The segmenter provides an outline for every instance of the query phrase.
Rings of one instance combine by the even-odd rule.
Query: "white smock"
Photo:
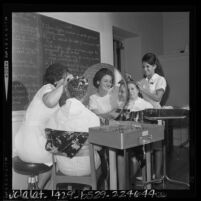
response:
[[[55,87],[51,84],[47,84],[47,85],[42,86],[36,94],[28,107],[27,112],[26,110],[25,118],[14,139],[14,149],[16,150],[16,154],[24,161],[26,162],[37,163],[43,163],[47,165],[52,165],[52,154],[45,150],[46,139],[44,129],[46,126],[46,124],[49,119],[52,115],[59,107],[59,104],[52,108],[49,108],[44,104],[43,99],[43,95],[48,92],[52,91]]]
[[[48,128],[56,129],[57,130],[81,132],[88,132],[90,127],[95,127],[100,126],[100,121],[99,117],[92,112],[83,105],[80,101],[75,98],[68,98],[65,105],[58,109],[49,121],[47,125]],[[58,155],[55,156],[57,162],[58,168],[63,174],[74,176],[78,176],[89,175],[91,172],[90,163],[89,150],[88,143],[86,142],[78,153],[72,158],[67,157]],[[95,162],[95,164],[96,170],[100,165],[101,164],[99,155],[96,150],[95,152],[94,150]]]

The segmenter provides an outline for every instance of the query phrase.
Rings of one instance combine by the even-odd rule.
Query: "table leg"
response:
[[[151,177],[151,154],[150,145],[148,144],[147,143],[146,148],[148,149],[144,150],[145,158],[146,162],[144,167],[142,169],[142,174],[143,178],[144,188],[149,189],[151,189],[151,183],[150,185]],[[142,148],[145,149],[145,147]],[[144,144],[143,146],[145,146]]]
[[[124,182],[123,180],[124,184],[123,182],[124,190],[128,190],[130,186],[129,187],[130,183],[129,181],[130,181],[129,174],[129,170],[128,166],[129,168],[128,159],[128,153],[126,149],[124,149]]]
[[[150,145],[147,145],[148,149],[146,152],[146,180],[147,182],[151,181],[151,158]],[[151,189],[151,184],[148,184],[147,187],[147,189]]]
[[[116,159],[116,154],[115,150],[110,149],[109,152],[109,158],[110,174],[110,190],[117,190],[117,174]]]
[[[95,166],[94,151],[94,146],[93,144],[89,144],[90,161],[91,174],[92,178],[92,190],[97,190],[97,185],[96,170]]]

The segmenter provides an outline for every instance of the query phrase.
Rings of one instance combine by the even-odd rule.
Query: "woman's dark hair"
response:
[[[145,62],[146,62],[151,65],[156,65],[156,67],[155,72],[160,75],[163,76],[164,76],[164,75],[161,64],[160,63],[156,55],[152,53],[148,53],[144,55],[142,59],[142,63]]]
[[[100,82],[102,78],[106,75],[110,75],[112,78],[112,85],[114,82],[114,75],[112,71],[107,68],[101,68],[95,75],[93,79],[93,84],[97,89],[99,87],[98,80]]]
[[[61,79],[62,79],[63,75],[68,72],[69,72],[68,69],[69,68],[61,64],[57,63],[50,65],[46,70],[43,80],[43,83],[46,84],[50,83],[51,84],[55,85],[55,82]]]

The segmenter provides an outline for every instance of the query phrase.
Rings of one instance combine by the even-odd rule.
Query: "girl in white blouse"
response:
[[[142,94],[143,98],[152,104],[154,108],[161,108],[160,102],[164,94],[166,89],[167,83],[164,77],[163,75],[162,77],[162,68],[158,59],[155,54],[151,53],[148,53],[144,55],[142,59],[142,64],[144,71],[144,77],[146,77],[137,83],[137,84],[141,94]]]
[[[125,108],[131,110],[129,111],[134,111],[134,112],[150,108],[153,108],[152,104],[140,97],[139,96],[139,91],[137,87],[134,82],[130,81],[128,82],[127,83],[128,89],[129,93],[128,93],[129,95],[129,99],[128,103],[127,103]]]

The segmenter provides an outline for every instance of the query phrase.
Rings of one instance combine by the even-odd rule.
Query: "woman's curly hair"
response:
[[[65,66],[59,63],[55,63],[55,64],[50,65],[46,70],[45,74],[43,78],[43,83],[46,84],[50,84],[48,83],[55,85],[55,82],[60,80],[61,78],[62,80],[63,75],[68,72],[69,72],[68,67]]]
[[[71,80],[69,82],[67,85],[67,89],[69,93],[70,96],[78,99],[79,100],[83,98],[86,94],[88,87],[88,80],[82,76],[82,77],[77,76],[75,77]]]

